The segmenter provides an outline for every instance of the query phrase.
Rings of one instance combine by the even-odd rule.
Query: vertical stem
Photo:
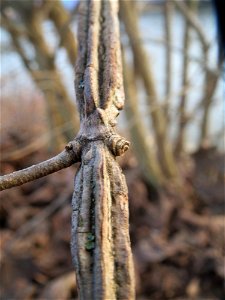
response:
[[[59,0],[54,0],[54,3],[49,3],[49,1],[45,1],[48,6],[50,4],[49,18],[51,19],[55,26],[61,40],[60,39],[60,44],[66,49],[69,60],[72,66],[74,66],[76,57],[77,55],[77,43],[74,35],[69,26],[70,16]]]
[[[115,127],[118,110],[122,108],[124,99],[120,50],[120,43],[118,15],[118,1],[113,0],[101,1],[80,1],[79,12],[78,41],[79,45],[78,50],[75,85],[81,122],[81,128],[79,134],[82,146],[81,166],[75,178],[75,188],[73,198],[72,235],[71,250],[76,273],[79,290],[79,296],[81,300],[99,300],[134,299],[134,273],[129,235],[128,198],[127,188],[124,176],[114,156],[120,154],[119,148],[123,145],[128,147],[129,143],[116,134]]]
[[[209,120],[210,114],[210,110],[212,103],[214,93],[216,89],[219,77],[220,72],[216,73],[216,74],[207,69],[205,76],[204,89],[203,97],[201,101],[203,108],[203,114],[201,123],[200,128],[200,140],[199,147],[203,146],[207,141],[209,133],[209,128],[210,124]]]
[[[190,44],[190,32],[191,28],[189,23],[188,22],[186,18],[184,21],[184,26],[183,47],[184,51],[183,56],[183,61],[182,68],[183,66],[182,81],[182,87],[185,87],[185,89],[181,96],[180,102],[179,105],[179,129],[176,143],[175,152],[175,153],[179,154],[183,151],[184,147],[185,134],[186,120],[186,112],[187,94],[188,76],[190,62],[189,61],[188,56]],[[188,7],[190,7],[189,4],[187,1]]]
[[[166,77],[165,100],[165,116],[168,124],[170,121],[169,113],[170,105],[171,90],[172,78],[172,57],[171,44],[172,34],[171,30],[172,24],[173,2],[169,0],[165,0],[165,36],[166,44],[165,48],[166,54],[166,73],[165,71]]]
[[[160,185],[163,181],[163,174],[161,170],[160,165],[157,160],[156,155],[153,150],[151,145],[149,145],[149,133],[147,132],[145,124],[144,124],[138,108],[137,91],[135,79],[135,74],[134,69],[128,67],[128,65],[123,54],[123,67],[124,79],[125,91],[127,103],[125,107],[125,112],[128,122],[130,125],[130,130],[133,143],[134,150],[140,164],[143,173],[148,182],[156,187]]]
[[[54,60],[54,56],[51,52],[45,40],[42,29],[41,24],[42,17],[39,11],[32,10],[29,16],[28,15],[24,16],[24,21],[27,27],[28,37],[29,41],[35,46],[36,57],[39,67],[41,71],[49,70],[51,75],[49,81],[54,87],[54,97],[51,101],[55,101],[58,108],[58,119],[61,119],[62,124],[68,122],[68,118],[74,124],[74,128],[78,128],[76,117],[74,117],[75,108],[72,103],[68,94],[63,84],[60,76],[56,68]],[[65,134],[68,141],[74,137],[74,130],[69,130],[65,132]]]

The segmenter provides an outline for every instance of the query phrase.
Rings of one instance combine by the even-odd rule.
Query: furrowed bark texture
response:
[[[80,114],[81,126],[78,138],[82,146],[81,164],[75,178],[75,188],[72,203],[73,210],[72,217],[72,233],[71,250],[76,273],[80,300],[99,299],[134,299],[134,277],[132,257],[129,238],[128,205],[127,187],[124,176],[114,157],[124,153],[129,148],[129,143],[115,132],[116,118],[123,107],[124,97],[122,74],[118,16],[118,2],[114,0],[100,1],[89,0],[91,1],[81,1],[79,5],[78,50],[75,85],[77,102]]]

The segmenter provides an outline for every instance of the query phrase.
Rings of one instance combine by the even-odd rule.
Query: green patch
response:
[[[88,241],[87,243],[86,241],[85,248],[85,249],[89,251],[95,248],[95,243],[92,241]]]
[[[87,236],[87,242],[85,244],[85,249],[89,251],[95,248],[95,244],[94,239],[95,241],[95,237],[92,233],[88,233]]]
[[[94,241],[95,240],[95,236],[91,233],[88,233],[87,236],[87,240],[90,241]]]
[[[83,218],[80,216],[79,215],[78,222],[78,227],[83,227]]]

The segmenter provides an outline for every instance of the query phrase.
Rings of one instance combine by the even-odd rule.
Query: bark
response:
[[[132,3],[128,1],[120,1],[122,19],[124,23],[129,39],[132,49],[135,61],[139,68],[138,72],[142,78],[147,93],[149,104],[149,112],[151,116],[156,142],[158,149],[159,157],[159,161],[161,165],[164,172],[168,178],[175,176],[177,173],[176,166],[171,147],[167,140],[166,129],[166,125],[168,128],[168,124],[165,123],[164,112],[160,105],[156,89],[156,84],[154,78],[148,59],[147,55],[145,51],[140,42],[141,38],[138,28],[136,11],[135,10]],[[156,107],[160,109],[151,109]]]
[[[129,148],[129,143],[115,132],[116,118],[118,114],[118,110],[122,108],[124,99],[121,67],[119,37],[119,26],[117,16],[118,5],[117,1],[81,1],[79,9],[79,18],[78,39],[79,45],[75,84],[81,121],[81,129],[78,136],[82,143],[82,149],[81,166],[75,178],[75,189],[73,198],[72,237],[71,250],[76,272],[80,299],[134,299],[134,279],[132,258],[130,246],[128,224],[128,202],[126,182],[119,166],[115,159],[115,155],[120,155]]]

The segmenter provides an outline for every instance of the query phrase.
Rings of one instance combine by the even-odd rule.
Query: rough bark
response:
[[[71,250],[77,277],[80,299],[134,299],[134,278],[128,226],[128,202],[126,182],[119,166],[114,157],[120,155],[128,149],[129,143],[115,132],[116,118],[118,114],[118,110],[122,108],[124,99],[119,39],[119,29],[117,15],[118,5],[117,1],[81,1],[79,9],[79,18],[78,39],[79,45],[75,84],[81,121],[81,127],[78,137],[82,143],[82,149],[81,166],[75,178],[75,189],[73,197],[72,236]]]

